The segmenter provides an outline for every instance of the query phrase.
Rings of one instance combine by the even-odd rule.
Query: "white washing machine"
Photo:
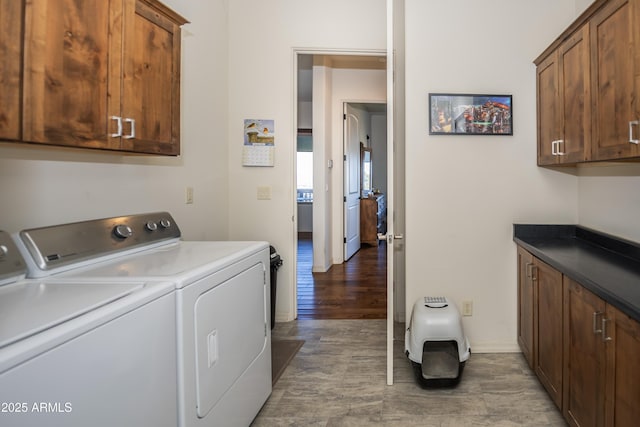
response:
[[[46,278],[31,280],[25,279],[26,266],[8,234],[0,231],[0,425],[16,427],[55,426],[75,427],[94,426],[158,426],[173,427],[177,422],[175,307],[175,295],[173,283],[133,281],[115,281],[87,282],[79,280],[49,282]]]
[[[49,280],[142,281],[172,282],[175,287],[177,321],[178,425],[185,427],[210,426],[248,426],[271,393],[271,353],[269,284],[270,264],[268,243],[261,242],[181,241],[179,228],[167,212],[111,218],[23,231],[20,236],[24,252],[29,254],[31,275],[47,275]],[[97,253],[104,254],[70,270],[66,260],[73,258],[79,260]],[[88,235],[93,244],[80,250],[69,250],[68,243],[77,240],[87,240]]]

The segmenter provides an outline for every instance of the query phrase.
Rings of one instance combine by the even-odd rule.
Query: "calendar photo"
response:
[[[275,137],[274,136],[274,120],[244,119],[244,133],[242,159],[243,166],[274,166]]]

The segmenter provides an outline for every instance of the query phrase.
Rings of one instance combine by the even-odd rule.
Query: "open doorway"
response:
[[[343,205],[346,176],[343,165],[350,161],[357,166],[357,199],[385,191],[386,183],[386,65],[384,56],[370,56],[298,54],[298,82],[297,103],[298,107],[297,162],[298,242],[297,265],[297,318],[386,318],[386,243],[359,243],[351,259],[344,251],[345,230]],[[354,153],[346,150],[343,143],[343,109],[346,102],[358,117],[358,143],[369,150],[367,190],[363,193],[361,168],[362,164],[360,145]],[[309,176],[313,177],[309,186]]]

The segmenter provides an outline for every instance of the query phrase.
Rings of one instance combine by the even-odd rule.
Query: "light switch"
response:
[[[462,315],[465,316],[472,316],[473,314],[473,301],[469,300],[465,300],[464,302],[463,300],[463,311]]]
[[[185,194],[185,203],[188,204],[193,204],[193,187],[186,187]]]
[[[258,186],[257,189],[257,199],[260,200],[271,200],[272,196],[272,190],[270,186]]]

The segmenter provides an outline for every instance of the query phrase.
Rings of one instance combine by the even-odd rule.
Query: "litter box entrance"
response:
[[[425,341],[423,348],[422,361],[421,366],[422,376],[425,380],[436,379],[453,379],[458,377],[460,366],[457,344],[455,341]]]

